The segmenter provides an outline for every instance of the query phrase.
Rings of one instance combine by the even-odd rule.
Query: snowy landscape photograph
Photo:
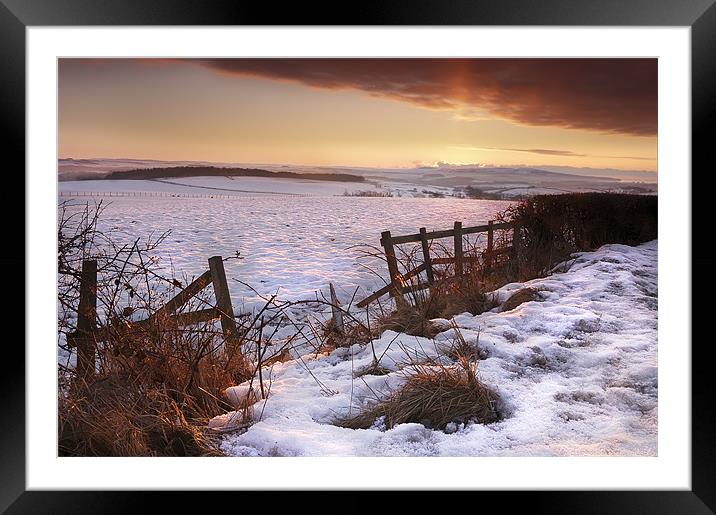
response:
[[[391,457],[654,457],[658,448],[657,58],[62,58],[58,60],[57,255],[58,456]]]

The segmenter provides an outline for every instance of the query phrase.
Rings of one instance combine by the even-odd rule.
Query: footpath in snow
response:
[[[408,361],[406,353],[414,350],[432,357],[453,342],[454,332],[447,320],[438,321],[446,329],[433,340],[386,331],[374,344],[381,365],[391,371],[389,375],[354,377],[355,372],[371,364],[373,357],[370,345],[357,345],[272,366],[270,396],[254,405],[254,419],[261,419],[242,432],[227,433],[220,448],[229,455],[245,456],[656,456],[657,444],[657,241],[634,247],[609,244],[593,252],[576,254],[552,275],[521,284],[511,283],[496,291],[501,302],[523,286],[538,290],[538,298],[503,313],[497,309],[477,316],[462,314],[453,319],[465,339],[482,355],[477,372],[479,379],[498,393],[502,420],[491,424],[451,424],[446,431],[432,430],[416,423],[400,424],[387,431],[379,419],[371,429],[348,429],[335,426],[335,420],[372,403],[375,397],[399,386],[405,377],[399,370]],[[230,421],[232,413],[212,420],[212,427]]]

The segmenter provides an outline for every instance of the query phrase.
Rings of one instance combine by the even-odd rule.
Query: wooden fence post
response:
[[[402,285],[400,281],[400,275],[398,269],[397,261],[390,231],[385,231],[381,233],[381,243],[384,249],[391,281],[392,288],[389,294],[394,297],[397,305],[402,305],[404,301],[402,294]]]
[[[454,224],[454,242],[455,276],[463,276],[463,256],[462,233],[462,222],[456,221]]]
[[[208,261],[210,271],[213,285],[223,333],[226,343],[232,345],[236,343],[236,324],[232,305],[226,278],[222,256],[212,256]]]
[[[434,282],[434,277],[432,265],[432,261],[430,257],[429,248],[426,232],[426,228],[420,228],[420,236],[424,261],[426,269],[428,284],[432,285]]]
[[[95,372],[95,339],[94,332],[96,328],[97,284],[97,260],[84,260],[82,264],[82,270],[80,282],[80,296],[78,308],[77,333],[74,340],[77,350],[76,370],[79,377],[85,380],[91,379]]]
[[[344,332],[344,328],[343,313],[340,308],[340,304],[336,295],[333,283],[329,283],[329,287],[331,300],[332,318],[333,316],[334,326],[338,333],[343,334]]]
[[[493,222],[492,220],[488,221],[487,242],[487,250],[486,269],[488,273],[491,271],[493,258],[494,243]]]

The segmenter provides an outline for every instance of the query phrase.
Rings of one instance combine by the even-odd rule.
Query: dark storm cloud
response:
[[[256,77],[300,83],[317,88],[333,90],[359,90],[375,96],[402,101],[432,109],[454,110],[459,113],[488,113],[520,124],[583,129],[601,132],[653,136],[657,131],[657,59],[649,59],[334,59],[213,59],[189,60],[225,74]]]

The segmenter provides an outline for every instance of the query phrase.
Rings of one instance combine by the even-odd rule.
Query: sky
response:
[[[434,165],[438,163],[536,166],[545,165],[657,171],[657,59],[303,59],[297,58],[241,59],[59,59],[59,158],[119,158],[397,168]]]

